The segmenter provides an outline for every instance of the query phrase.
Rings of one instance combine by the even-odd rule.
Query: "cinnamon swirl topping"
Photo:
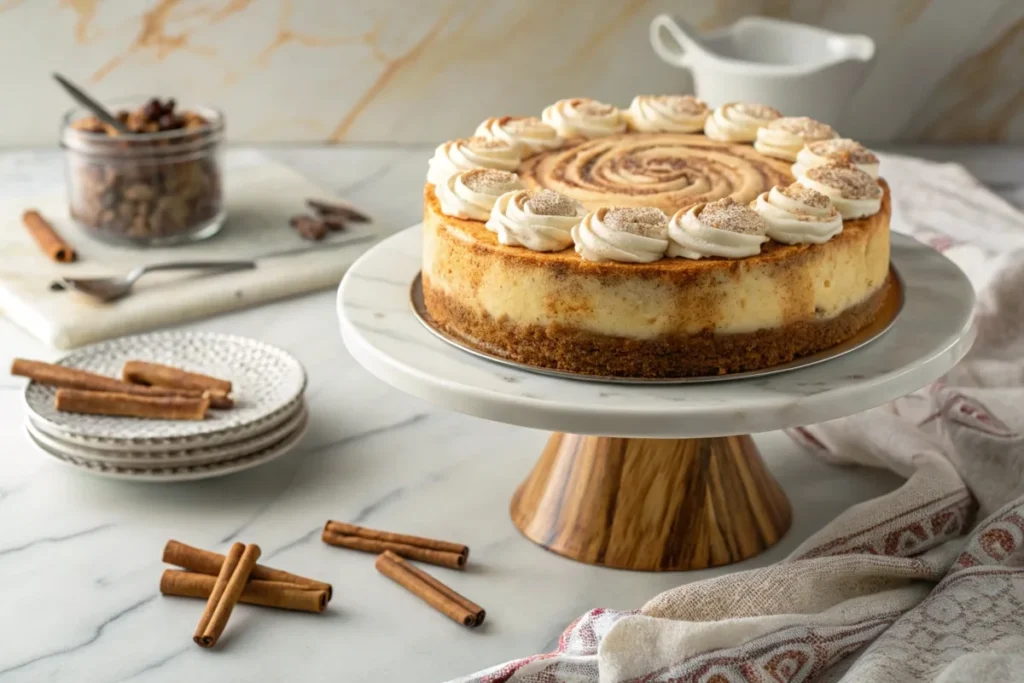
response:
[[[573,243],[571,229],[580,222],[587,211],[577,202],[550,190],[535,192],[520,190],[507,193],[498,198],[485,227],[498,235],[498,242],[505,245],[525,247],[533,251],[550,252],[565,249]]]
[[[543,122],[537,117],[504,116],[489,118],[480,124],[475,131],[477,136],[491,139],[500,140],[510,145],[519,147],[523,157],[529,156],[548,149],[556,149],[562,147],[565,141],[553,127]]]
[[[712,140],[735,142],[751,142],[755,140],[758,130],[772,121],[781,117],[781,112],[765,105],[745,102],[727,103],[715,109],[713,113],[707,118],[704,129],[705,135]]]
[[[794,162],[799,151],[808,143],[838,137],[837,133],[828,125],[807,117],[784,117],[775,120],[757,131],[754,148],[762,154]]]
[[[568,138],[576,137],[593,138],[625,132],[627,123],[623,112],[616,107],[587,98],[574,98],[560,100],[544,109],[542,115],[543,122],[555,128],[559,135]]]
[[[427,181],[436,186],[443,185],[453,174],[475,168],[488,168],[514,172],[522,159],[518,147],[513,147],[506,142],[480,137],[475,137],[467,139],[458,139],[441,144],[437,147],[428,167]]]
[[[660,133],[612,136],[576,143],[560,150],[542,153],[526,160],[518,172],[528,187],[548,187],[578,200],[591,210],[603,206],[653,206],[669,212],[695,204],[730,196],[739,201],[749,202],[768,187],[792,182],[787,165],[761,156],[748,147],[735,146],[678,134]]]
[[[705,102],[691,95],[678,96],[674,95],[652,96],[641,95],[634,98],[626,114],[631,129],[643,132],[665,132],[688,133],[701,131],[710,110]]]
[[[792,169],[794,176],[802,175],[807,169],[825,164],[831,161],[847,161],[874,178],[878,178],[880,162],[876,154],[859,143],[851,139],[843,138],[836,138],[807,143],[798,153]]]
[[[863,171],[846,161],[835,161],[807,169],[797,180],[799,184],[823,194],[827,195],[843,219],[855,219],[872,215],[880,211],[883,191],[876,180]]]
[[[647,263],[659,260],[663,257],[668,246],[668,217],[659,209],[648,207],[626,207],[622,208],[603,208],[586,215],[582,222],[572,230],[572,238],[577,252],[583,259],[596,262],[613,261],[632,263]]]

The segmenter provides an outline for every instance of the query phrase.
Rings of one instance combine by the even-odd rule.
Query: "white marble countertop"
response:
[[[310,432],[295,452],[262,468],[221,479],[169,486],[128,484],[94,478],[45,462],[23,433],[22,381],[0,376],[0,586],[0,681],[179,682],[183,680],[442,681],[509,659],[553,649],[563,628],[594,606],[632,610],[665,588],[719,573],[777,561],[848,505],[893,489],[899,483],[890,473],[830,467],[813,459],[778,432],[756,437],[766,460],[793,502],[795,521],[784,540],[763,555],[725,569],[679,574],[630,573],[581,565],[546,552],[518,535],[507,515],[508,500],[546,442],[544,433],[454,414],[394,391],[361,368],[342,346],[334,311],[334,293],[330,291],[187,325],[188,329],[229,332],[254,337],[292,351],[309,369]],[[242,606],[235,613],[219,648],[202,651],[189,640],[203,603],[159,596],[160,550],[169,537],[206,548],[222,548],[235,539],[261,544],[265,563],[334,583],[336,596],[326,614],[312,615]],[[488,609],[488,621],[470,632],[443,618],[376,573],[372,557],[322,545],[318,531],[327,518],[463,541],[474,550],[471,570],[443,578]],[[416,222],[428,147],[269,148],[265,151],[367,209],[389,231]],[[1011,202],[1024,205],[1024,149],[959,147],[900,150],[961,162]],[[62,181],[58,154],[26,151],[0,155],[0,195],[34,194]],[[0,364],[16,356],[51,358],[58,354],[0,319]]]

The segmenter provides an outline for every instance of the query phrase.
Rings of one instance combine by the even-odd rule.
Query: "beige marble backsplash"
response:
[[[653,15],[673,11],[699,28],[721,27],[746,14],[765,14],[873,36],[879,49],[870,74],[853,98],[843,133],[860,139],[947,142],[1024,141],[1024,0],[394,0],[0,0],[0,79],[5,89],[0,146],[55,144],[59,116],[69,101],[48,76],[58,70],[102,98],[155,94],[222,107],[226,113],[233,142],[434,142],[470,133],[479,121],[490,115],[533,113],[562,96],[593,96],[625,107],[635,93],[688,92],[688,73],[662,63],[649,48],[646,31]]]

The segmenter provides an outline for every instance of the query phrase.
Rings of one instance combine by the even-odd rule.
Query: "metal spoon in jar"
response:
[[[158,271],[175,270],[242,270],[256,268],[256,261],[187,261],[147,265],[135,268],[123,276],[91,278],[62,278],[58,282],[66,287],[106,302],[117,300],[129,294],[135,282],[147,273]]]
[[[68,93],[74,99],[81,105],[90,111],[98,118],[105,123],[111,126],[121,134],[130,134],[131,132],[123,123],[107,110],[104,106],[59,74],[54,73],[53,77]]]

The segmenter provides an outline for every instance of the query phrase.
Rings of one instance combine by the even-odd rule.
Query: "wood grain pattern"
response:
[[[512,521],[526,537],[554,552],[585,563],[632,570],[663,571],[697,569],[733,563],[750,557],[776,543],[791,525],[791,509],[786,496],[767,469],[749,435],[696,439],[644,439],[585,436],[557,433],[551,437],[537,464],[511,500]]]

